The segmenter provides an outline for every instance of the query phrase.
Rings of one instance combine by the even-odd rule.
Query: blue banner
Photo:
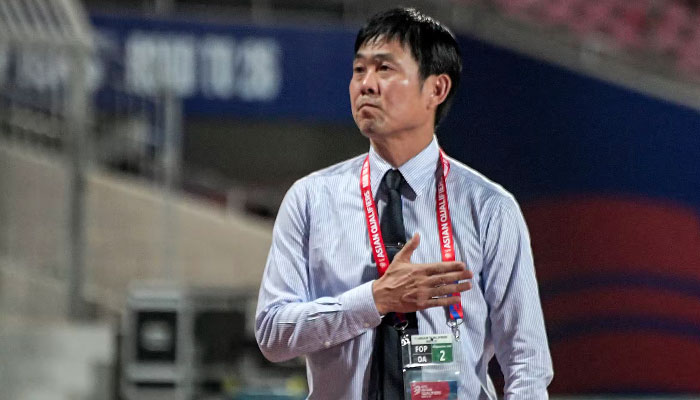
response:
[[[354,32],[316,28],[278,28],[229,25],[106,15],[93,15],[92,20],[99,33],[99,45],[103,60],[114,60],[121,65],[102,68],[112,81],[122,81],[126,89],[135,93],[156,94],[164,87],[185,99],[185,112],[190,114],[213,115],[236,115],[245,117],[308,119],[331,121],[351,121],[347,86],[351,75],[352,51]]]

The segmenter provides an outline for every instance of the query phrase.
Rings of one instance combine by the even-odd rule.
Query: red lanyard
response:
[[[389,265],[389,261],[387,255],[379,225],[378,216],[374,199],[371,190],[369,154],[364,161],[361,172],[360,185],[368,231],[369,238],[377,268],[380,277],[384,275]],[[449,172],[450,165],[443,151],[440,148],[440,159],[442,167],[442,173],[436,183],[436,202],[437,222],[440,238],[442,261],[446,262],[455,261],[454,246],[451,221],[446,188],[446,178]],[[463,312],[461,302],[449,307],[450,318],[455,321],[463,319]],[[460,296],[460,293],[453,293],[453,296]]]

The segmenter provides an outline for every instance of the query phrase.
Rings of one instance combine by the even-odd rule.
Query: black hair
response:
[[[356,54],[363,45],[377,41],[398,41],[401,45],[409,48],[418,65],[421,82],[431,75],[447,74],[452,82],[451,88],[444,102],[437,106],[435,118],[435,126],[439,123],[446,114],[454,98],[460,79],[462,68],[460,52],[454,35],[441,23],[413,8],[395,8],[373,15],[360,30],[356,38],[354,49]]]

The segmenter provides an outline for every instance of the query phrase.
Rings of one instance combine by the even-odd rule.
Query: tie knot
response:
[[[401,184],[403,180],[403,178],[399,170],[391,169],[386,174],[384,179],[386,184],[389,189],[394,190],[399,190]]]

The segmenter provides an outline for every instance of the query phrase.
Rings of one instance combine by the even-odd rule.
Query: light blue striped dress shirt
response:
[[[375,326],[380,325],[380,316],[374,303],[371,285],[377,274],[368,237],[359,184],[361,166],[366,154],[305,176],[291,187],[282,203],[273,231],[273,239],[259,295],[256,317],[256,337],[262,352],[271,361],[281,361],[305,355],[311,399],[366,399]],[[547,387],[553,374],[527,229],[517,203],[509,193],[470,168],[450,158],[451,169],[446,181],[457,259],[463,261],[474,274],[472,289],[462,294],[465,321],[460,325],[461,337],[455,357],[460,367],[459,399],[496,399],[496,393],[487,372],[489,360],[496,354],[504,373],[506,399],[547,399]],[[421,241],[411,259],[415,264],[441,261],[435,206],[436,174],[439,157],[438,142],[434,137],[429,146],[398,169],[409,185],[402,188],[403,214],[407,234],[420,233]],[[371,185],[380,215],[386,203],[386,191],[381,182],[390,165],[370,148]],[[432,308],[417,313],[420,333],[450,333],[444,308]]]

